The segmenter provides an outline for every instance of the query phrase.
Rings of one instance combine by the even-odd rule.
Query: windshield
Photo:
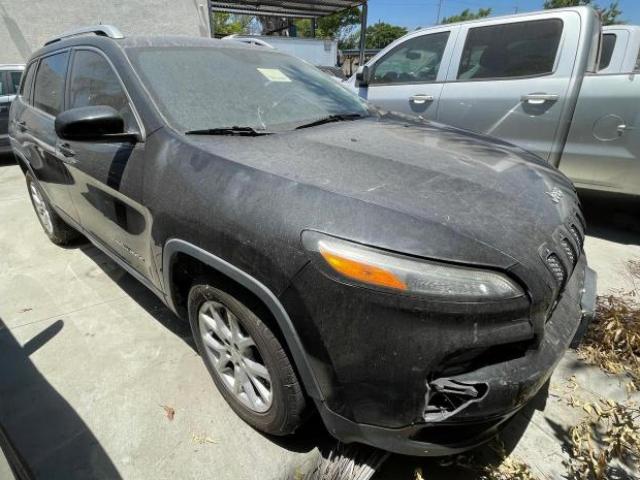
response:
[[[281,131],[290,129],[335,115],[368,115],[366,103],[317,69],[298,59],[260,47],[249,48],[219,47],[145,47],[128,49],[128,55],[162,113],[173,127],[184,132],[197,130],[236,127],[250,127],[257,130]]]

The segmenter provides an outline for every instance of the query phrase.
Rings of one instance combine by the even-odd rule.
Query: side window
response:
[[[461,80],[519,77],[544,75],[552,72],[563,29],[563,22],[559,19],[548,19],[535,21],[504,24],[473,28],[469,30],[463,51],[457,77]]]
[[[41,60],[36,74],[34,92],[34,106],[52,115],[57,115],[62,109],[64,94],[64,88],[67,65],[69,55],[68,52],[64,52],[46,57]]]
[[[124,117],[126,129],[135,124],[133,114],[126,95],[116,74],[107,60],[101,54],[87,50],[77,50],[74,56],[72,72],[70,77],[69,100],[69,108],[75,108],[89,106],[111,106]]]
[[[601,70],[606,69],[610,64],[617,38],[617,34],[604,34],[602,40],[602,46],[599,66],[598,69]]]
[[[9,71],[9,76],[11,91],[13,94],[18,93],[22,75],[22,71],[11,71],[10,73]]]
[[[6,79],[6,72],[0,70],[0,96],[7,95],[8,93],[8,87]]]
[[[639,53],[636,62],[634,70],[636,72],[640,72],[640,51]]]
[[[36,62],[32,62],[27,68],[25,72],[22,77],[22,82],[20,87],[19,94],[24,97],[25,101],[28,103],[31,95],[33,78],[36,68]]]
[[[410,39],[397,46],[376,63],[371,78],[371,84],[396,84],[432,82],[436,80],[450,32],[442,32],[433,34],[424,35]]]

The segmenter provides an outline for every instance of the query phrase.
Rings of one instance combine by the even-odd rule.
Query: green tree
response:
[[[621,19],[622,11],[619,7],[619,0],[612,1],[612,3],[607,7],[602,7],[591,0],[545,0],[544,7],[546,9],[561,8],[585,5],[589,5],[595,8],[599,13],[604,25],[610,25],[623,23],[625,22]]]
[[[360,21],[360,11],[357,7],[342,11],[326,17],[322,17],[317,20],[316,37],[320,38],[343,39],[353,32],[354,28]],[[312,37],[312,28],[310,19],[299,19],[294,22],[296,26],[298,36],[307,37]]]
[[[371,49],[382,49],[398,38],[404,36],[408,31],[405,27],[397,26],[382,22],[377,23],[369,26],[366,31],[365,43],[365,47]],[[352,33],[343,43],[339,48],[356,48],[359,46],[360,34],[359,30]]]
[[[238,34],[247,33],[248,27],[253,19],[251,16],[239,15],[234,15],[224,12],[213,12],[211,18],[214,34],[217,36],[224,36],[234,34]]]
[[[489,8],[484,9],[480,7],[477,12],[473,12],[469,9],[464,9],[461,13],[449,17],[445,17],[441,20],[441,24],[447,24],[477,19],[486,17],[490,15],[493,9]]]

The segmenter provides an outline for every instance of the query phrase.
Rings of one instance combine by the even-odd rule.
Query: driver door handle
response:
[[[428,102],[433,102],[435,98],[431,95],[421,94],[416,94],[414,95],[413,95],[409,98],[410,102],[417,104],[424,104]]]
[[[528,103],[534,105],[539,105],[543,104],[547,102],[555,102],[559,100],[559,95],[554,94],[538,93],[533,93],[525,95],[521,96],[521,102]]]
[[[59,151],[63,156],[67,158],[71,158],[75,156],[75,152],[71,149],[69,144],[67,143],[63,143],[58,146]]]

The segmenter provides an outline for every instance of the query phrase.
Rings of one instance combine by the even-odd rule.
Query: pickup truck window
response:
[[[20,71],[13,71],[9,72],[9,77],[11,89],[12,94],[13,93],[17,93],[19,89],[20,81],[22,76],[22,72]]]
[[[559,18],[533,21],[502,24],[469,29],[458,72],[458,80],[464,80],[537,76],[552,73],[563,28],[563,23]]]
[[[65,78],[67,67],[69,52],[66,51],[61,53],[56,54],[43,58],[40,62],[36,76],[34,91],[34,106],[39,109],[51,115],[57,115],[62,109],[64,90]]]
[[[610,64],[616,42],[618,35],[611,33],[603,35],[602,43],[602,47],[599,66],[599,70],[606,69]]]
[[[127,97],[116,74],[107,60],[99,53],[87,50],[79,50],[74,54],[73,67],[70,79],[69,96],[69,108],[75,108],[89,106],[109,106],[115,109],[123,118],[125,122],[125,129],[129,132],[129,127],[135,124],[134,116]]]
[[[376,62],[371,80],[371,84],[396,84],[432,82],[436,80],[445,48],[449,37],[450,32],[437,33],[419,36],[405,41],[386,54],[380,61]]]

